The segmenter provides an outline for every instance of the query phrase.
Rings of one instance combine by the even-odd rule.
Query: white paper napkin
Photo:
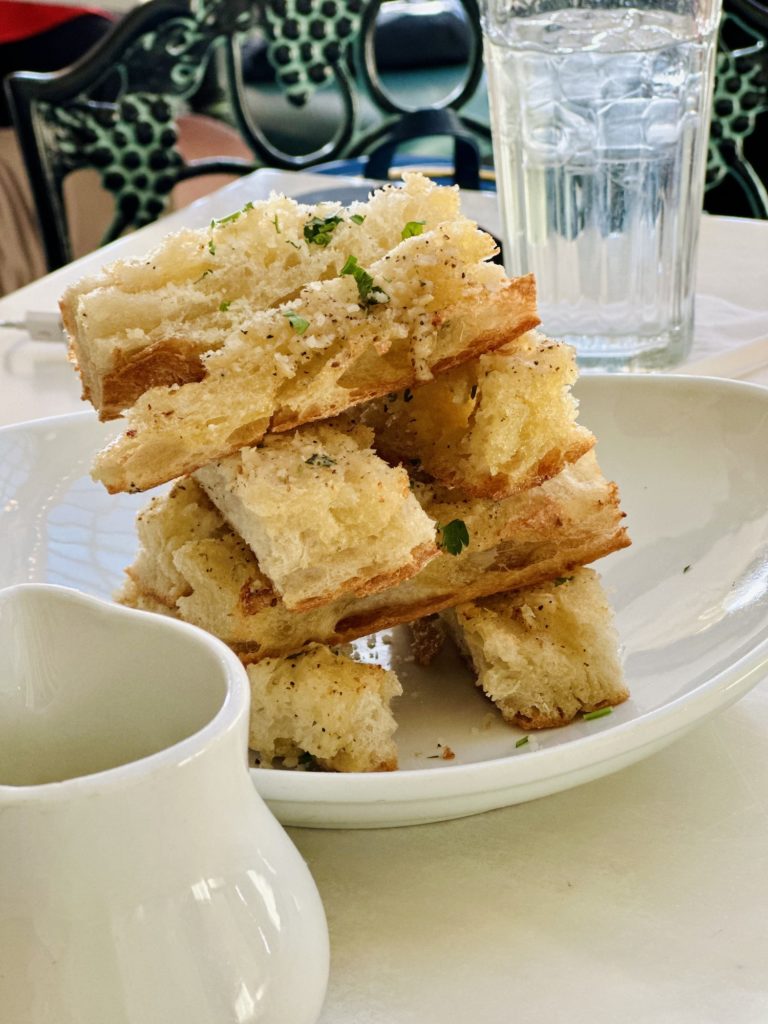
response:
[[[690,358],[677,372],[703,374],[753,380],[768,383],[768,308],[762,309],[746,308],[712,295],[698,294],[696,302],[695,338]]]

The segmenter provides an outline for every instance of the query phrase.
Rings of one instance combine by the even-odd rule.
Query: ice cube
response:
[[[604,58],[603,75],[603,98],[607,100],[619,100],[637,98],[650,95],[651,91],[651,86],[649,78],[650,70],[649,60],[644,56],[612,55],[608,58]]]
[[[598,114],[599,145],[606,150],[636,150],[644,146],[644,117],[649,103],[645,98],[629,99],[610,103],[601,109]]]
[[[603,84],[601,75],[600,60],[596,55],[589,53],[571,55],[562,65],[559,84],[561,97],[569,103],[576,104],[596,101],[600,98]]]
[[[574,111],[564,104],[554,103],[526,112],[523,137],[526,141],[526,149],[532,161],[550,164],[561,164],[585,152],[594,150],[596,141],[596,124],[593,111]]]
[[[655,99],[649,103],[643,118],[645,141],[652,147],[662,147],[674,144],[679,136],[681,125],[681,111],[679,103],[673,99]]]

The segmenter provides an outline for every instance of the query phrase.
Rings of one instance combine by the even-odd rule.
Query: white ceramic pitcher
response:
[[[246,761],[249,692],[246,674],[232,652],[204,632],[169,619],[121,608],[56,586],[24,585],[0,591],[0,1020],[8,1024],[309,1024],[319,1015],[328,973],[328,935],[320,899],[305,863],[251,784]]]

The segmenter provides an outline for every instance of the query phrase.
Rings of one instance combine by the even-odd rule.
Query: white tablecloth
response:
[[[617,774],[546,799],[453,822],[398,829],[360,832],[289,830],[317,880],[329,920],[332,949],[331,983],[321,1024],[681,1024],[765,1024],[768,1020],[768,689],[765,685],[664,751]],[[736,351],[742,343],[768,337],[768,224],[704,217],[698,283],[700,315],[693,360]],[[4,423],[79,409],[79,388],[60,345],[31,342],[20,332],[0,332],[0,420]],[[113,245],[111,253],[140,251],[175,223],[204,223],[289,180],[293,193],[317,186],[317,177],[259,172],[136,237]],[[0,319],[13,319],[29,310],[52,309],[64,284],[102,262],[104,251],[0,301]],[[493,227],[493,198],[476,196],[466,207],[486,226]],[[747,378],[768,382],[766,362],[744,372]]]

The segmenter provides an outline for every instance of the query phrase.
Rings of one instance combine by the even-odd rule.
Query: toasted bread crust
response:
[[[337,644],[474,599],[556,578],[630,544],[622,519],[616,485],[604,481],[591,454],[580,464],[532,492],[510,498],[498,506],[476,499],[456,505],[421,498],[426,512],[444,523],[457,514],[468,523],[472,543],[458,557],[441,552],[416,575],[391,588],[361,597],[345,597],[305,612],[289,611],[266,586],[255,557],[241,544],[227,543],[228,532],[222,521],[209,527],[208,538],[180,545],[172,559],[190,591],[176,603],[180,616],[219,635],[248,662],[298,651],[311,642]],[[156,593],[166,584],[152,580],[152,562],[145,562],[143,577],[136,580],[138,589]],[[165,509],[172,516],[175,502],[160,498],[154,530],[161,527]],[[195,505],[195,489],[185,482],[180,498]]]
[[[129,414],[129,428],[97,457],[92,474],[112,493],[144,491],[180,476],[190,474],[207,463],[228,456],[246,446],[259,443],[268,431],[283,432],[305,423],[332,417],[355,404],[416,383],[420,374],[459,365],[483,352],[510,345],[539,321],[529,308],[534,288],[532,280],[520,279],[504,284],[498,291],[454,306],[440,319],[436,354],[423,370],[411,356],[408,371],[369,381],[366,387],[346,389],[341,385],[345,370],[357,355],[351,347],[347,355],[330,357],[321,372],[330,371],[332,383],[326,402],[315,404],[303,398],[300,406],[282,404],[279,391],[274,401],[259,391],[249,392],[248,377],[232,372],[219,378],[214,372],[181,388],[147,390],[142,398],[143,407],[141,417]],[[215,397],[217,410],[216,422],[201,423],[194,438],[190,435],[190,418],[203,401],[213,403]],[[453,350],[449,359],[438,355],[441,347]],[[305,394],[312,394],[311,384],[307,384]],[[278,312],[276,324],[284,317]]]
[[[460,217],[458,189],[442,187],[419,174],[405,174],[402,186],[386,186],[375,191],[366,202],[354,202],[348,211],[332,201],[308,206],[281,195],[257,201],[203,229],[186,229],[170,235],[142,259],[112,262],[94,276],[70,286],[60,300],[61,317],[70,342],[70,358],[81,376],[84,397],[95,405],[102,419],[112,419],[131,407],[148,388],[183,383],[197,379],[196,361],[201,353],[218,348],[248,313],[276,306],[291,299],[305,283],[338,276],[351,251],[365,265],[381,257],[400,241],[402,228],[408,221],[418,221],[431,230],[439,223]],[[322,243],[312,244],[304,229],[327,217],[334,223]]]
[[[580,568],[552,582],[487,599],[460,604],[442,616],[467,662],[477,675],[476,683],[500,710],[504,720],[528,731],[565,726],[578,715],[618,705],[629,697],[619,656],[619,645],[612,614],[596,571]]]
[[[434,543],[424,543],[411,551],[411,561],[390,572],[371,577],[361,576],[348,581],[344,586],[326,592],[311,599],[294,603],[291,610],[300,611],[309,611],[329,604],[347,594],[360,598],[387,590],[414,576],[430,561],[437,555],[438,549]]]
[[[119,417],[135,400],[137,394],[141,394],[153,387],[167,387],[201,381],[205,375],[205,369],[200,357],[205,350],[197,347],[192,339],[174,338],[148,346],[138,354],[117,363],[115,368],[98,381],[99,392],[85,395],[85,387],[83,397],[91,401],[98,410],[100,421],[106,421]]]
[[[467,344],[450,356],[439,359],[428,367],[432,376],[436,376],[485,354],[513,344],[515,340],[538,326],[541,321],[533,310],[535,306],[535,280],[530,276],[509,281],[494,295],[490,315],[487,299],[465,307],[458,305],[433,318],[432,323],[436,330],[456,331],[456,323],[470,324],[477,330],[477,324],[492,318],[492,325],[469,337]],[[283,432],[313,421],[332,418],[351,408],[389,393],[419,384],[413,365],[410,371],[366,387],[351,387],[344,399],[324,406],[307,407],[300,413],[279,407],[272,419],[269,429],[276,432]]]
[[[456,604],[510,591],[514,591],[543,583],[563,575],[578,567],[589,564],[617,550],[629,546],[631,542],[625,529],[620,529],[617,533],[601,542],[584,543],[571,550],[564,556],[554,556],[533,564],[509,569],[490,569],[479,578],[464,586],[428,597],[400,607],[393,606],[374,609],[358,614],[349,615],[338,621],[332,643],[341,643],[386,628],[450,608]],[[494,554],[503,565],[506,548],[503,544]]]
[[[500,351],[490,352],[435,377],[432,381],[378,399],[343,415],[343,422],[361,422],[374,430],[376,451],[390,462],[407,464],[420,479],[431,479],[466,496],[500,499],[541,484],[584,455],[596,442],[591,432],[577,422],[578,405],[570,390],[577,377],[575,352],[569,345],[551,341],[533,330]]]

